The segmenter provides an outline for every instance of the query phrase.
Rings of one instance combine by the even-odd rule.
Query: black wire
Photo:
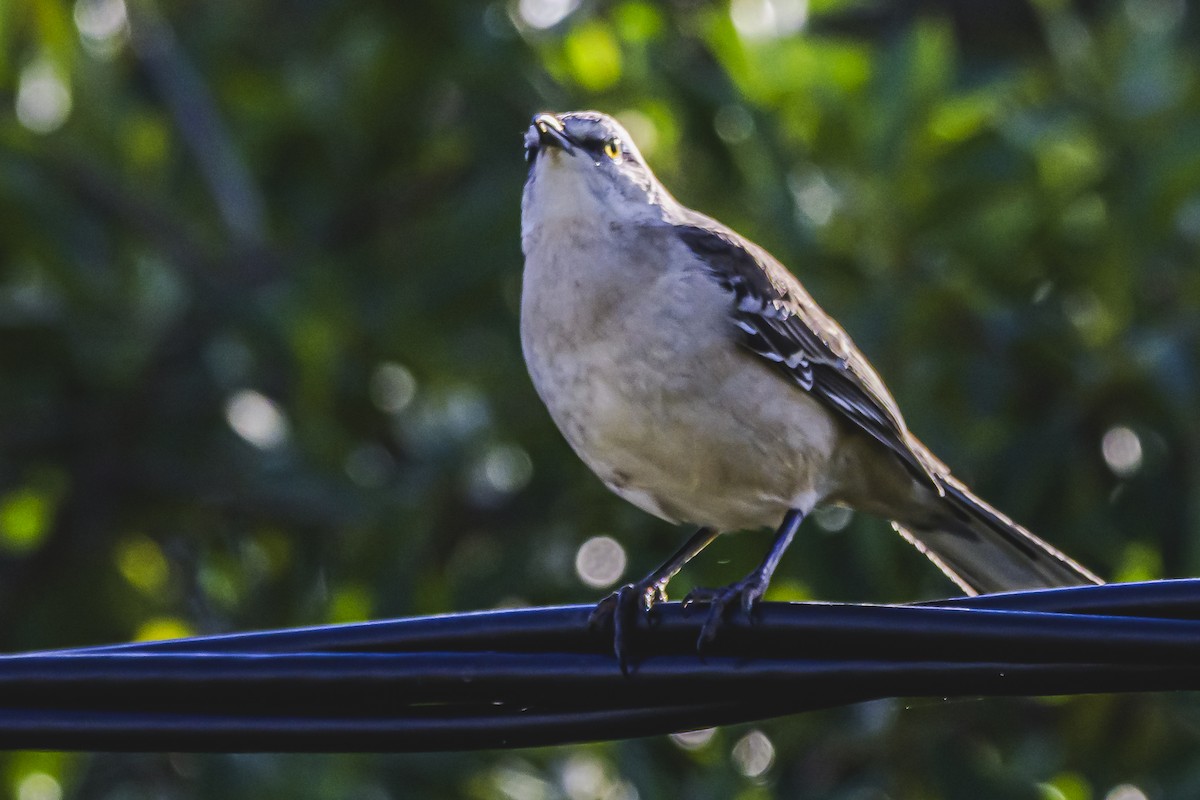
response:
[[[1121,583],[1024,592],[1005,593],[932,601],[916,605],[967,608],[988,608],[1018,611],[1039,611],[1057,613],[1090,614],[1187,619],[1200,619],[1200,592],[1197,579],[1177,579],[1141,582]]]
[[[295,750],[434,750],[526,746],[654,734],[763,718],[888,696],[974,696],[1200,689],[1200,580],[1087,587],[958,599],[911,606],[764,603],[753,622],[734,616],[703,655],[694,650],[704,610],[689,615],[677,604],[663,604],[634,631],[632,675],[623,676],[611,652],[611,634],[588,629],[586,606],[497,611],[5,656],[0,656],[0,746],[17,748],[262,751]]]
[[[367,716],[432,705],[505,704],[542,707],[607,708],[617,705],[684,704],[708,697],[765,703],[787,689],[817,694],[832,689],[870,695],[971,693],[1004,694],[1056,694],[1074,687],[1062,683],[1063,676],[1093,680],[1085,691],[1107,691],[1200,688],[1200,674],[1191,663],[1050,662],[1021,660],[915,660],[699,657],[694,655],[653,657],[640,662],[634,679],[615,672],[609,657],[572,655],[431,653],[427,654],[288,654],[266,655],[194,654],[85,656],[75,659],[37,658],[0,664],[0,693],[8,706],[73,707],[118,710],[130,708],[270,711],[285,708],[320,714],[352,708]]]

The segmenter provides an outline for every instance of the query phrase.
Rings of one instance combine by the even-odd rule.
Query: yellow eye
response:
[[[607,156],[614,161],[619,161],[621,154],[621,150],[620,141],[615,138],[610,138],[604,143],[603,150],[606,156]]]

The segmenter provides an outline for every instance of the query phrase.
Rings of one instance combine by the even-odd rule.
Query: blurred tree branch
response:
[[[266,209],[262,196],[219,114],[213,95],[183,53],[167,21],[157,10],[153,0],[129,0],[128,11],[133,49],[175,119],[176,129],[194,157],[199,171],[209,188],[221,218],[235,242],[252,250],[260,249],[266,241]]]

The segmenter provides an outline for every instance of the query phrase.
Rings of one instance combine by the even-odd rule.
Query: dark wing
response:
[[[946,470],[908,431],[897,406],[881,379],[845,333],[809,296],[795,277],[765,251],[705,216],[696,214],[676,226],[679,236],[723,287],[733,294],[732,318],[742,332],[742,345],[774,364],[788,378],[894,453],[915,477],[942,491],[941,476]]]

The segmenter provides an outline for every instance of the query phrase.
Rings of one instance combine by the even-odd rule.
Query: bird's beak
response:
[[[574,152],[574,144],[559,119],[552,114],[544,113],[534,115],[531,125],[526,134],[524,141],[527,161],[532,162],[540,148],[547,147],[556,147],[570,154]]]
[[[573,152],[573,144],[562,123],[553,114],[539,113],[533,117],[532,126],[537,132],[540,146],[556,146],[569,153]]]

